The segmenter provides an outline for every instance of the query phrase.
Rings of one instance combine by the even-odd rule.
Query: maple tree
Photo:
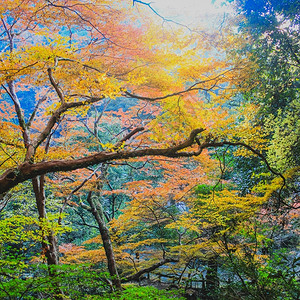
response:
[[[128,14],[129,4],[124,2],[106,6],[105,3],[51,2],[37,1],[5,2],[2,8],[2,28],[5,37],[3,41],[7,45],[2,54],[2,75],[1,80],[5,107],[9,106],[5,94],[10,98],[17,124],[5,119],[1,127],[2,133],[8,130],[11,134],[1,141],[8,149],[2,147],[2,160],[1,168],[5,170],[0,179],[0,194],[4,193],[25,180],[32,179],[40,219],[46,218],[45,204],[44,175],[51,172],[68,171],[113,160],[152,155],[163,155],[173,157],[199,155],[204,147],[208,147],[215,142],[207,141],[196,150],[185,152],[180,151],[194,144],[196,136],[204,130],[195,128],[204,123],[188,124],[193,130],[188,138],[183,127],[171,140],[185,139],[175,146],[160,148],[159,145],[137,150],[118,150],[119,147],[131,137],[130,133],[118,142],[115,150],[88,153],[83,146],[75,157],[71,147],[67,150],[65,138],[60,146],[58,138],[51,152],[52,136],[59,131],[63,132],[64,128],[73,116],[86,115],[89,107],[107,98],[114,99],[122,96],[148,101],[162,101],[166,113],[162,115],[162,121],[178,110],[173,97],[185,97],[200,90],[213,92],[224,82],[228,82],[231,67],[222,61],[210,58],[209,65],[200,64],[198,68],[194,62],[207,47],[191,49],[191,45],[202,43],[203,39],[196,36],[190,36],[182,48],[182,39],[185,33],[179,31],[174,34],[167,30],[158,30],[159,26],[146,17],[144,26],[140,27],[141,14]],[[45,251],[50,264],[57,264],[57,253],[54,238],[50,234],[47,238],[51,248],[45,244]],[[30,104],[23,111],[24,101]],[[199,72],[203,72],[203,79],[198,77]],[[26,93],[22,100],[21,92]],[[191,80],[189,86],[184,85]],[[156,50],[154,45],[160,45]],[[71,136],[65,135],[67,139]]]
[[[251,61],[247,53],[236,55],[235,48],[244,49],[246,43],[241,36],[230,30],[219,33],[205,33],[199,29],[191,30],[151,13],[151,4],[139,1],[99,1],[71,0],[67,1],[22,0],[16,1],[1,1],[1,65],[0,182],[1,212],[13,200],[11,195],[23,195],[24,190],[34,190],[30,197],[35,198],[36,218],[26,220],[28,226],[39,232],[39,241],[42,245],[42,257],[46,257],[53,295],[57,299],[64,299],[64,293],[70,295],[59,279],[65,274],[59,267],[59,247],[57,238],[65,210],[75,214],[82,210],[83,226],[89,225],[91,215],[100,236],[87,239],[82,246],[64,243],[60,246],[62,264],[68,266],[72,275],[72,264],[92,263],[92,268],[106,260],[111,278],[100,277],[113,288],[121,289],[121,281],[138,280],[147,273],[166,275],[176,279],[179,286],[194,276],[204,283],[205,291],[218,289],[218,262],[222,256],[242,263],[247,261],[248,248],[257,250],[250,263],[257,266],[262,245],[255,247],[252,237],[253,232],[241,233],[247,225],[255,232],[256,214],[263,203],[272,202],[287,205],[282,195],[290,201],[286,178],[294,178],[297,170],[291,170],[283,176],[280,172],[285,170],[287,160],[292,167],[297,164],[296,160],[282,159],[279,169],[272,159],[281,135],[273,134],[273,145],[266,150],[266,142],[274,124],[287,122],[291,127],[297,120],[294,114],[277,113],[277,119],[269,121],[269,127],[257,121],[257,115],[262,111],[259,103],[241,100],[238,92],[248,95],[255,85],[252,80],[258,65],[258,61]],[[233,185],[234,175],[225,179],[228,168],[225,155],[251,161],[253,155],[264,164],[263,170],[272,181],[262,183],[248,193],[239,196],[238,185]],[[205,278],[195,269],[199,260],[208,267]],[[222,158],[213,148],[225,148]],[[239,248],[234,239],[243,240],[244,245]],[[297,139],[294,134],[290,144],[292,150]],[[225,152],[231,147],[240,149],[232,153]],[[232,257],[233,247],[240,255]],[[221,186],[220,190],[212,190],[213,185]],[[244,275],[236,274],[244,284]],[[95,250],[92,243],[102,245]],[[237,178],[242,172],[235,170]],[[87,224],[83,215],[90,219]],[[49,206],[49,201],[58,202]],[[264,151],[272,163],[265,158]],[[237,270],[238,263],[232,265]]]

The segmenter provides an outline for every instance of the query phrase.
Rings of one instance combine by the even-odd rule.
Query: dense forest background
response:
[[[215,29],[187,26],[166,18],[146,1],[92,0],[1,0],[0,77],[0,299],[263,299],[300,299],[299,274],[300,265],[299,242],[299,162],[300,156],[299,47],[300,5],[298,0],[251,0],[223,1],[236,12],[225,16]]]

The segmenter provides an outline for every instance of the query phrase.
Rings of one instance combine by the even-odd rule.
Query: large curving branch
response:
[[[134,150],[124,151],[119,151],[117,150],[113,152],[102,151],[92,155],[76,159],[68,159],[62,160],[46,161],[35,163],[31,163],[27,161],[21,164],[16,168],[7,170],[5,173],[0,176],[0,194],[8,191],[20,183],[37,176],[53,172],[66,171],[70,171],[84,168],[101,163],[117,160],[124,160],[132,158],[151,156],[180,157],[189,157],[198,155],[202,152],[202,148],[197,151],[177,152],[195,144],[195,137],[205,129],[194,129],[191,133],[188,139],[173,147],[163,148],[151,148]],[[131,133],[125,137],[125,140],[131,137],[133,134]],[[141,131],[141,129],[136,129],[134,133]]]
[[[283,175],[272,168],[266,159],[261,153],[245,143],[239,142],[222,141],[222,142],[211,141],[208,139],[201,144],[197,136],[197,135],[206,129],[194,129],[188,138],[177,145],[165,148],[152,148],[132,150],[125,151],[125,150],[120,151],[116,150],[113,152],[102,151],[92,155],[76,159],[68,159],[62,160],[46,161],[35,163],[26,162],[13,169],[10,169],[0,176],[0,195],[8,191],[20,183],[37,176],[49,173],[63,171],[70,171],[84,168],[101,163],[111,162],[117,160],[126,160],[132,158],[155,156],[172,157],[170,158],[188,157],[199,156],[204,149],[221,147],[226,146],[241,146],[247,149],[263,160],[267,167],[271,173],[282,178],[283,184],[278,195],[280,196],[281,192],[286,184],[286,180]],[[136,133],[142,131],[143,128],[136,128],[133,132],[128,134],[123,140],[126,140]],[[186,151],[186,149],[198,143],[198,149]]]

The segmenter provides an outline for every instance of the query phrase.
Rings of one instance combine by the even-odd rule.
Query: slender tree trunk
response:
[[[115,258],[112,245],[110,236],[109,231],[105,223],[105,221],[102,206],[98,199],[93,198],[92,196],[92,192],[89,192],[89,194],[87,198],[87,200],[91,208],[91,212],[93,215],[98,225],[99,230],[103,243],[103,245],[105,252],[107,260],[109,272],[112,277],[112,281],[115,288],[119,290],[122,289],[121,284],[121,283],[117,269],[116,264]]]
[[[54,290],[56,295],[55,298],[57,300],[63,300],[64,298],[63,293],[60,288],[59,283],[55,281],[57,274],[56,266],[59,265],[59,259],[58,250],[57,239],[52,232],[45,233],[43,227],[41,227],[42,233],[42,253],[46,256],[48,268],[49,275],[54,279]],[[36,200],[39,218],[40,221],[45,222],[47,219],[45,204],[46,199],[45,195],[44,184],[45,180],[44,176],[39,176],[41,177],[36,177],[32,179],[33,188]]]

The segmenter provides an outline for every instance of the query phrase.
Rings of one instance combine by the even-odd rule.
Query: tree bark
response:
[[[56,295],[54,296],[56,300],[63,300],[64,298],[62,290],[60,288],[59,283],[55,281],[58,274],[57,273],[56,266],[59,265],[59,259],[58,250],[57,239],[52,232],[45,233],[43,226],[41,226],[42,234],[42,253],[46,256],[47,261],[49,276],[54,279],[54,291]],[[37,207],[38,211],[39,219],[42,222],[46,222],[47,218],[45,203],[46,200],[44,186],[45,180],[44,176],[39,176],[41,177],[36,177],[32,179],[33,188],[36,200]]]
[[[121,283],[117,269],[116,264],[114,253],[109,232],[109,231],[105,223],[105,221],[102,206],[98,199],[92,197],[92,192],[89,192],[89,194],[87,198],[87,200],[91,208],[91,212],[93,215],[98,225],[99,231],[103,242],[103,246],[105,251],[106,256],[108,265],[108,269],[111,276],[112,276],[112,280],[113,284],[116,289],[121,290],[122,288]]]

